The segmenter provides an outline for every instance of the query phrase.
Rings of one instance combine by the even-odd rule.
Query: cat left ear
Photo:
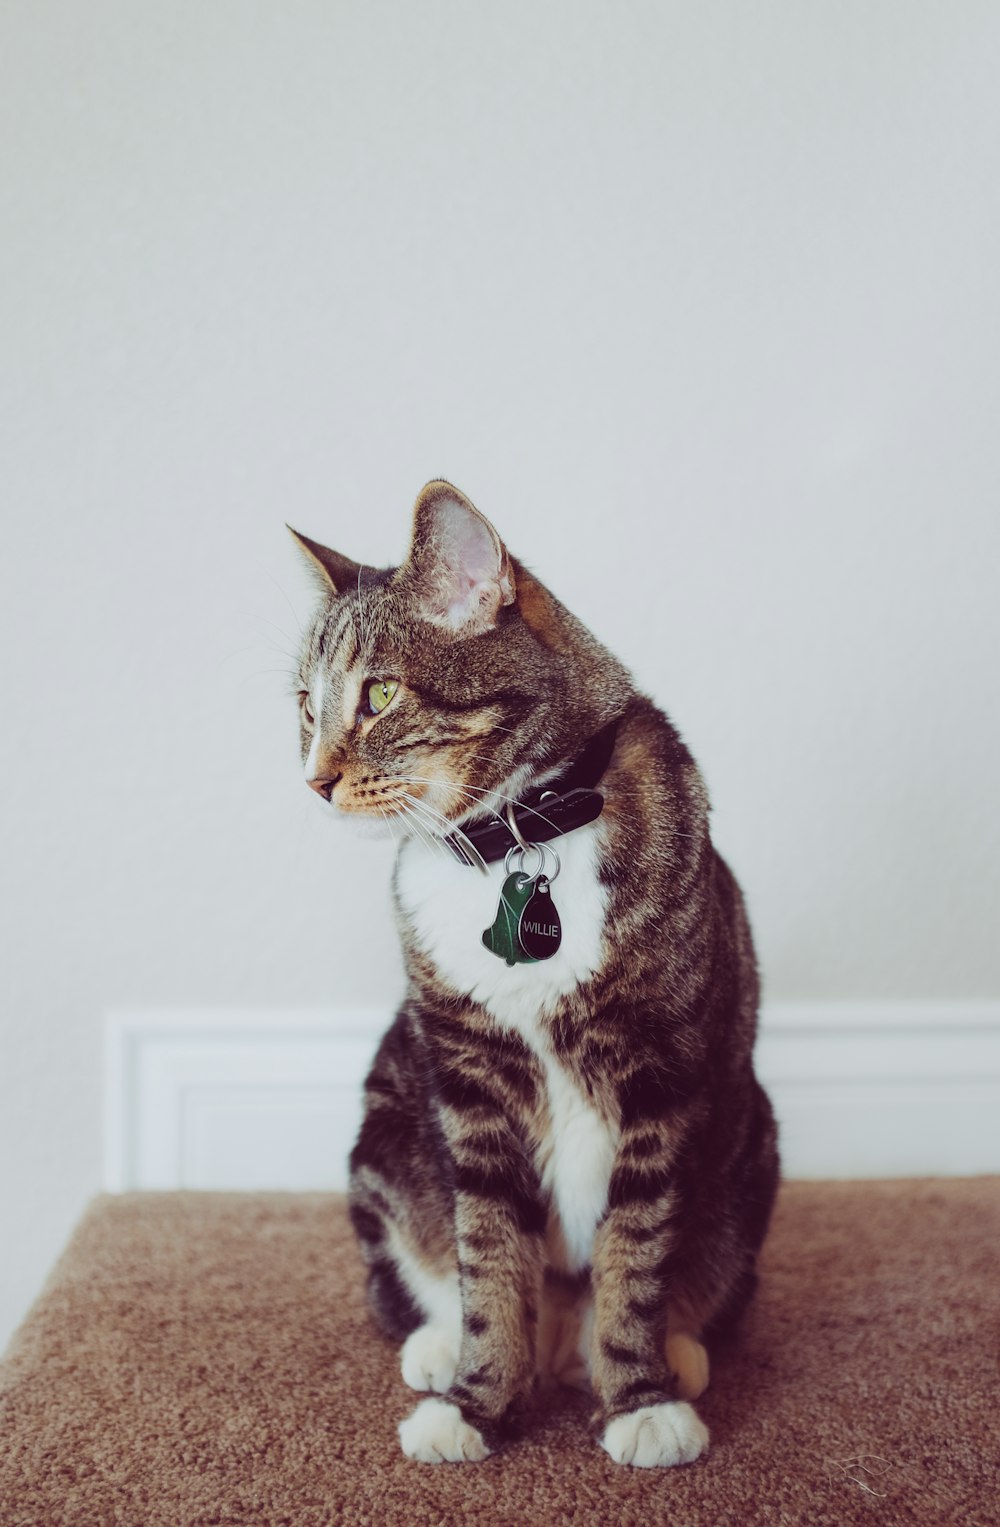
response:
[[[286,527],[304,554],[310,571],[325,593],[340,594],[357,585],[360,571],[360,565],[287,526]]]
[[[515,600],[514,578],[509,555],[493,526],[460,491],[441,479],[426,484],[415,505],[412,541],[409,554],[398,575],[414,588],[421,617],[463,636],[476,634],[494,627],[501,609]]]

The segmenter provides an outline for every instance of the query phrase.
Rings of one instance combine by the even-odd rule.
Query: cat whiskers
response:
[[[472,805],[483,805],[478,796],[496,795],[500,800],[519,806],[521,810],[555,828],[556,824],[544,813],[499,791],[468,786],[445,780],[434,780],[412,776],[395,776],[405,783],[428,784],[438,784],[448,789],[459,792],[469,798]],[[639,791],[620,790],[616,787],[614,793],[616,799],[645,799]],[[699,841],[699,835],[684,832],[674,828],[671,833],[672,838]],[[441,819],[448,823],[448,831],[464,838],[460,828],[446,818]],[[497,821],[506,823],[506,818],[488,807],[489,815]]]
[[[357,612],[358,618],[357,623],[359,648],[364,649],[366,642],[366,634],[364,626],[364,614],[362,594],[362,582],[363,564],[359,564],[357,583]]]
[[[461,793],[471,798],[471,804],[483,806],[484,802],[476,797],[485,796],[494,796],[503,801],[519,807],[533,817],[546,823],[558,834],[559,830],[556,824],[543,812],[536,808],[527,806],[499,790],[460,785],[456,782],[441,780],[430,780],[422,777],[406,776],[395,776],[404,783],[429,784],[438,784]],[[500,822],[505,819],[491,808],[487,808],[492,816]],[[454,824],[449,824],[449,831],[458,831]]]
[[[275,587],[281,594],[285,601],[292,615],[293,621],[297,628],[301,628],[303,621],[302,615],[295,607],[285,588],[271,572],[265,568],[266,575]]]
[[[483,873],[488,873],[485,860],[460,828],[456,827],[450,820],[428,803],[404,791],[404,798],[428,822],[438,845],[443,837],[455,836],[470,867],[476,867]]]
[[[299,664],[299,654],[291,649],[294,644],[294,638],[275,622],[255,612],[243,610],[239,614],[271,628],[280,635],[289,646],[279,643],[269,631],[253,633],[254,640],[229,651],[218,660],[218,669],[222,668],[236,658],[250,652],[266,651],[268,657],[279,657],[287,662],[288,667],[259,669],[243,675],[242,679],[278,672],[284,673],[290,680],[294,678]]]
[[[434,834],[430,833],[428,827],[422,821],[413,807],[413,798],[408,796],[405,800],[398,801],[397,814],[403,817],[411,831],[424,843],[439,849],[444,852],[443,846]]]
[[[424,815],[424,809],[421,802],[413,796],[405,795],[406,804],[402,806],[402,813],[417,832],[422,840],[428,843],[447,859],[451,857],[442,840],[442,836],[433,818]]]
[[[382,808],[378,806],[377,810],[379,817],[384,821],[388,828],[394,844],[398,851],[399,841],[392,819],[392,813],[386,811]]]
[[[471,867],[477,867],[484,875],[489,873],[486,861],[472,842],[461,828],[452,822],[442,813],[438,811],[427,802],[422,801],[423,808],[434,815],[444,830],[444,835],[455,838]]]
[[[474,791],[484,795],[494,794],[503,801],[518,805],[526,812],[552,825],[549,818],[536,808],[527,806],[502,792],[485,790],[481,787],[463,786],[451,781],[442,780],[432,781],[410,776],[409,782],[436,783],[471,797],[475,803]],[[641,790],[624,788],[615,783],[612,793],[615,800],[620,801],[638,800],[645,803],[649,797]],[[699,841],[699,835],[684,832],[674,828],[670,834],[674,837],[692,841]],[[495,765],[497,760],[489,755],[473,754],[467,754],[463,756],[477,758]],[[505,817],[491,810],[490,814],[496,821],[506,821]],[[607,789],[598,784],[596,788],[607,796]]]
[[[469,797],[471,805],[483,805],[472,792],[477,788],[460,785],[456,782],[417,776],[395,776],[401,783],[440,785],[444,788],[459,792]],[[448,823],[448,832],[461,833],[461,829],[447,818],[442,816],[442,820]],[[497,821],[504,820],[498,813],[488,808],[489,814]]]
[[[276,622],[256,612],[248,611],[242,611],[241,613],[269,626],[276,631],[288,642],[294,644],[296,639]]]

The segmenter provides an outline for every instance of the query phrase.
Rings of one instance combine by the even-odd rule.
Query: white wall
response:
[[[680,724],[709,777],[719,840],[748,890],[771,999],[974,999],[1000,996],[996,699],[1000,356],[997,55],[1000,13],[989,3],[685,4],[212,3],[35,3],[0,14],[3,583],[3,929],[0,1335],[21,1312],[100,1175],[100,1018],[109,1007],[390,1003],[400,983],[386,894],[387,850],[323,828],[302,785],[282,672],[305,602],[282,520],[373,562],[399,557],[415,490],[437,473],[457,480],[564,599],[625,657]]]
[[[361,1122],[363,1082],[380,1035],[392,1019],[392,1004],[383,1008],[332,1006],[287,1010],[196,1008],[110,1013],[106,1031],[106,1119],[103,1187],[108,1190],[346,1190],[349,1158]],[[775,1109],[783,1174],[790,1179],[848,1179],[1000,1173],[1000,1003],[926,1002],[764,1003],[756,1055],[756,1069]]]

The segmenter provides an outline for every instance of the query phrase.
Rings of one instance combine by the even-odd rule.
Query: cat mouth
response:
[[[405,836],[430,844],[433,840],[441,841],[462,830],[447,812],[448,780],[412,780],[383,775],[356,775],[342,771],[335,775],[306,780],[317,799],[321,801],[326,819],[346,819],[366,837]],[[436,791],[434,785],[441,785],[444,789]],[[434,796],[446,797],[435,801]]]

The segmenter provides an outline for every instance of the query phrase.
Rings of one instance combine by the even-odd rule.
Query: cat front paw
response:
[[[419,1404],[413,1412],[399,1426],[398,1432],[404,1455],[426,1463],[481,1461],[489,1455],[489,1450],[478,1430],[465,1421],[458,1406],[436,1398],[428,1398]]]
[[[642,1407],[633,1412],[617,1416],[608,1423],[601,1444],[615,1462],[640,1467],[668,1467],[695,1461],[708,1446],[709,1433],[692,1406],[685,1402],[664,1402],[659,1404]]]
[[[437,1327],[427,1324],[412,1332],[404,1343],[401,1353],[401,1372],[405,1383],[414,1390],[444,1393],[450,1388],[454,1379],[458,1358],[458,1350],[451,1336]]]

